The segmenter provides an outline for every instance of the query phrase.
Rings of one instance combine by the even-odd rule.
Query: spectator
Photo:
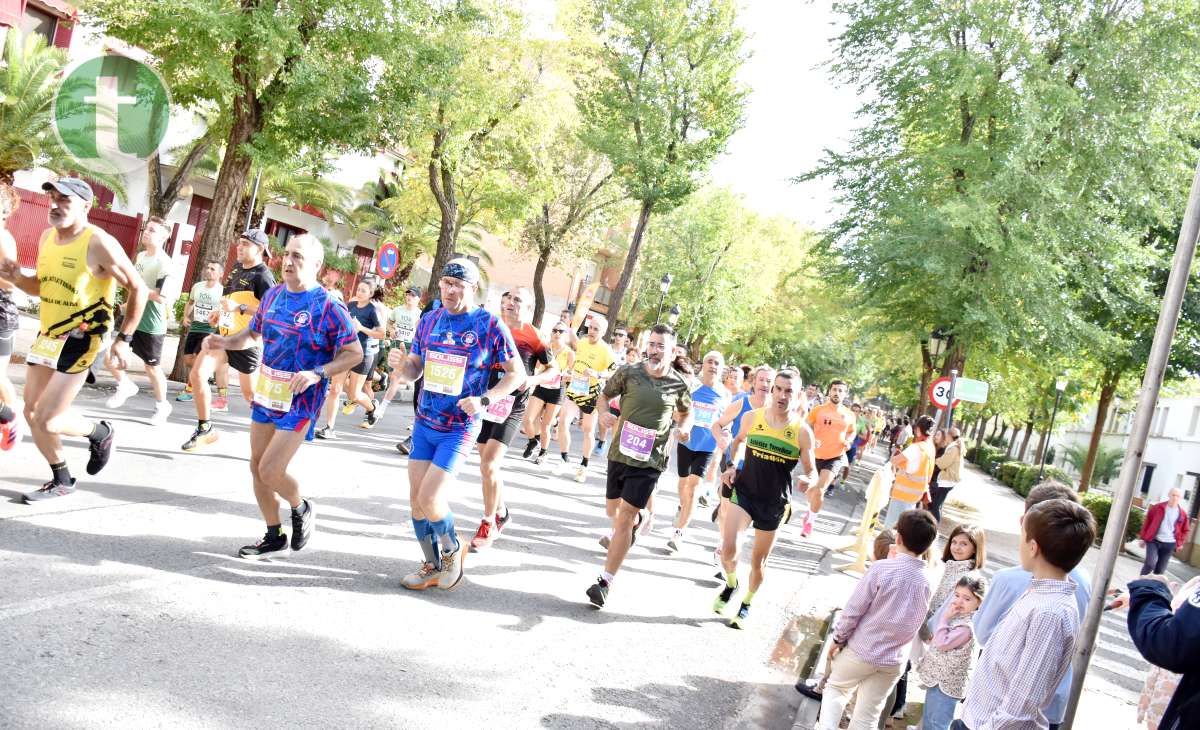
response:
[[[1145,659],[1158,667],[1182,675],[1177,687],[1160,720],[1159,727],[1165,730],[1187,730],[1200,727],[1200,589],[1193,589],[1176,611],[1172,612],[1172,598],[1167,578],[1161,575],[1150,575],[1129,583],[1129,602],[1128,629],[1134,643]]]
[[[1168,493],[1168,500],[1153,505],[1147,512],[1140,535],[1141,543],[1145,549],[1145,559],[1140,574],[1165,574],[1172,553],[1183,547],[1188,533],[1189,523],[1188,516],[1181,506],[1182,491],[1178,488],[1172,488]]]
[[[938,586],[934,591],[931,602],[931,611],[936,612],[943,607],[944,602],[948,599],[962,576],[969,572],[983,570],[986,558],[986,533],[980,526],[968,524],[956,526],[950,534],[942,556],[943,566],[943,574]]]
[[[1143,689],[1139,698],[1137,719],[1139,723],[1145,723],[1149,730],[1157,730],[1161,727],[1167,727],[1162,722],[1165,712],[1177,690],[1181,678],[1179,674],[1157,666],[1152,666],[1148,673]],[[1171,602],[1172,609],[1176,612],[1195,595],[1200,587],[1200,577],[1196,577],[1177,590]],[[1192,718],[1191,723],[1195,724],[1197,718]],[[1187,725],[1175,723],[1182,728]]]
[[[956,487],[961,478],[961,470],[964,456],[962,445],[961,431],[955,427],[948,431],[939,431],[943,436],[940,446],[941,447],[935,458],[936,473],[934,478],[937,483],[931,485],[929,510],[940,523],[942,506],[950,492]]]
[[[891,458],[891,462],[895,469],[895,477],[891,492],[891,500],[888,505],[883,524],[888,527],[895,526],[902,512],[913,508],[925,498],[934,467],[935,450],[930,439],[933,427],[933,419],[927,416],[921,416],[915,421],[916,435],[912,444]]]
[[[834,660],[823,698],[818,729],[837,730],[847,703],[857,689],[856,705],[850,723],[850,730],[872,730],[877,726],[889,696],[903,670],[908,646],[915,638],[927,610],[931,591],[923,571],[925,563],[918,556],[932,544],[937,534],[936,523],[927,511],[910,509],[898,521],[894,558],[873,563],[851,596],[835,629],[830,655]]]
[[[967,689],[962,720],[951,726],[957,730],[998,730],[1002,728],[1045,728],[1050,725],[1045,710],[1068,675],[1081,613],[1077,601],[1078,586],[1069,578],[1095,539],[1096,525],[1091,513],[1074,500],[1063,498],[1042,499],[1056,490],[1055,485],[1041,485],[1042,493],[1029,495],[1037,500],[1022,516],[1020,552],[1021,567],[1029,573],[1031,579],[986,641],[977,670]],[[975,625],[977,637],[982,638],[981,617],[977,615]]]
[[[979,573],[970,572],[958,577],[945,615],[941,618],[931,638],[930,646],[917,663],[917,672],[921,686],[926,688],[925,703],[920,726],[921,730],[947,730],[952,722],[957,704],[963,699],[974,648],[972,618],[983,600],[986,589],[986,581]]]

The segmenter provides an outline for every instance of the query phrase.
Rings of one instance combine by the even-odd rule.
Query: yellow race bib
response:
[[[290,410],[292,402],[292,394],[290,383],[294,374],[289,372],[273,369],[261,364],[258,369],[259,374],[254,389],[253,402],[270,410],[285,412]]]

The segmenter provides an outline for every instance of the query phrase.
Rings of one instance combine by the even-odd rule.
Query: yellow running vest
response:
[[[75,330],[81,330],[98,337],[111,329],[116,290],[115,278],[100,279],[90,271],[87,264],[88,249],[94,230],[89,226],[68,244],[58,244],[57,230],[51,229],[39,249],[37,263],[37,273],[40,289],[40,329],[43,334],[56,338]]]

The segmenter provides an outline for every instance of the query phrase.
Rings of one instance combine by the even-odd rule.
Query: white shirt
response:
[[[1180,509],[1177,505],[1175,508],[1168,505],[1165,508],[1164,515],[1157,532],[1155,536],[1155,541],[1172,543],[1176,542],[1175,526],[1178,522]]]

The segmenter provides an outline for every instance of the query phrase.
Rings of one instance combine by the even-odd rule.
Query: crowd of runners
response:
[[[361,429],[376,427],[403,386],[413,388],[412,432],[395,446],[406,457],[411,517],[419,555],[399,585],[412,590],[453,589],[462,582],[466,554],[490,547],[513,522],[503,487],[512,444],[536,468],[583,483],[591,473],[605,477],[605,562],[582,594],[598,609],[607,605],[630,547],[654,529],[654,492],[673,463],[679,501],[666,544],[669,551],[683,550],[698,505],[718,524],[719,543],[712,555],[720,585],[711,607],[737,629],[746,626],[781,526],[794,521],[802,538],[811,536],[828,494],[846,481],[856,457],[887,441],[892,477],[889,505],[880,515],[882,549],[834,628],[830,669],[822,686],[808,689],[822,699],[822,729],[835,730],[851,696],[857,693],[851,728],[875,728],[890,694],[912,667],[927,690],[925,728],[1045,727],[1061,721],[1073,638],[1090,591],[1077,567],[1097,528],[1071,489],[1044,484],[1030,492],[1022,525],[1021,565],[996,574],[990,591],[982,576],[985,536],[979,528],[960,528],[946,540],[942,579],[935,591],[924,570],[937,536],[939,508],[961,469],[962,445],[958,431],[939,431],[929,416],[904,419],[852,400],[847,382],[804,383],[797,369],[733,363],[716,350],[691,363],[671,326],[657,323],[635,338],[619,326],[607,343],[603,315],[563,313],[546,333],[531,325],[534,294],[521,286],[502,293],[498,313],[480,306],[480,271],[470,259],[454,258],[436,275],[430,297],[410,288],[402,305],[388,311],[378,281],[362,280],[349,300],[320,280],[324,247],[310,234],[294,235],[274,254],[265,232],[247,229],[236,241],[236,263],[226,276],[222,261],[206,261],[184,309],[187,386],[174,400],[195,407],[195,432],[179,449],[200,453],[220,437],[210,414],[228,409],[230,368],[250,409],[250,481],[265,527],[262,537],[237,551],[245,559],[274,559],[304,548],[316,530],[317,506],[305,497],[290,464],[305,441],[337,439],[336,421],[362,411]],[[63,437],[87,439],[89,476],[109,464],[117,434],[112,422],[87,420],[70,406],[101,359],[118,383],[106,407],[120,409],[139,389],[125,373],[132,356],[143,361],[154,397],[153,424],[172,413],[161,363],[169,302],[164,293],[172,269],[161,248],[169,233],[162,219],[150,218],[134,262],[107,233],[87,221],[93,192],[82,179],[62,179],[43,186],[52,201],[32,275],[18,267],[12,239],[1,227],[16,201],[0,201],[0,450],[16,445],[18,396],[7,372],[16,322],[13,287],[39,298],[39,333],[25,357],[24,420],[50,471],[50,481],[23,496],[29,503],[70,495],[78,488],[61,445]],[[484,513],[472,537],[460,534],[448,499],[472,450],[478,451]],[[748,576],[739,575],[741,537],[753,527]],[[575,426],[581,434],[581,456],[571,459]],[[279,256],[281,284],[267,264]],[[970,661],[976,646],[986,646],[978,663]]]

